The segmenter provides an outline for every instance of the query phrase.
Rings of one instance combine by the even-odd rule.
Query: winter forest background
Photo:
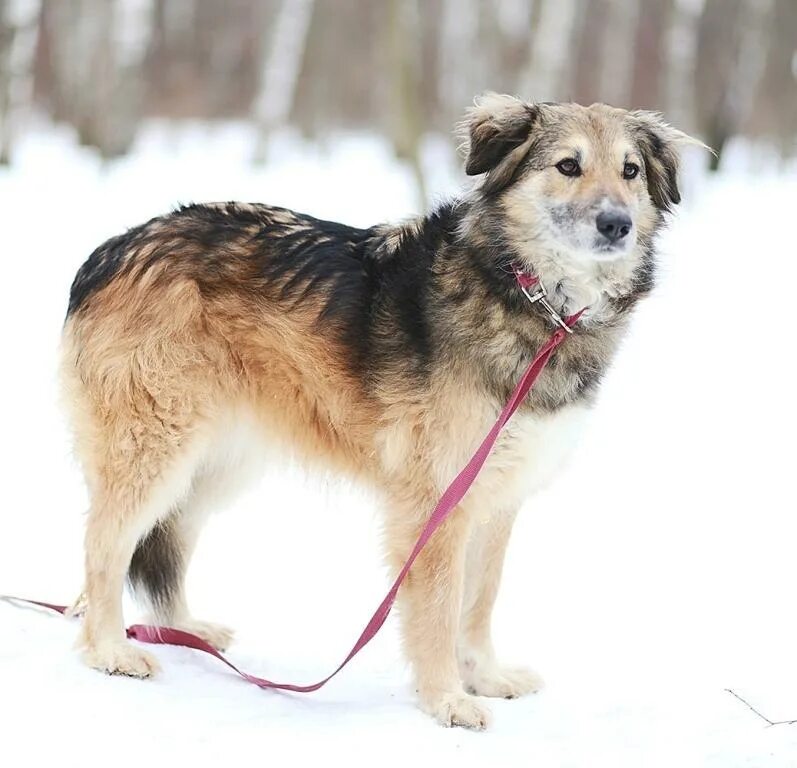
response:
[[[422,140],[431,131],[447,133],[477,92],[494,89],[536,100],[604,101],[620,106],[659,109],[681,128],[697,134],[720,153],[716,166],[729,139],[742,135],[771,146],[784,156],[794,152],[797,132],[797,1],[789,0],[344,0],[0,0],[0,162],[8,163],[31,115],[44,115],[73,127],[81,144],[96,147],[105,159],[128,153],[141,123],[148,118],[253,121],[262,138],[253,160],[265,160],[267,134],[288,124],[314,140],[334,129],[366,129],[388,138],[398,157],[410,163],[423,193]]]
[[[497,649],[504,662],[532,666],[548,685],[539,696],[491,702],[496,724],[486,735],[439,728],[417,709],[393,616],[373,643],[328,687],[308,698],[271,694],[246,685],[220,664],[182,648],[154,647],[164,672],[147,683],[97,674],[80,663],[73,649],[79,623],[0,602],[0,690],[9,703],[0,719],[0,763],[10,765],[140,768],[143,754],[155,765],[250,765],[255,761],[291,765],[361,764],[400,765],[516,765],[546,768],[793,768],[797,765],[797,586],[794,445],[797,424],[792,333],[797,264],[792,223],[797,195],[797,0],[0,0],[0,253],[4,257],[0,309],[0,456],[0,592],[66,604],[76,598],[83,580],[83,533],[88,496],[59,401],[58,350],[71,281],[82,262],[104,240],[183,203],[225,200],[259,201],[362,227],[415,215],[424,205],[458,194],[467,182],[451,130],[475,95],[488,88],[535,100],[595,101],[654,109],[719,150],[717,159],[696,148],[683,157],[681,204],[660,239],[660,285],[640,307],[571,462],[551,486],[524,504],[510,544],[493,626]],[[230,660],[256,675],[299,682],[318,680],[338,664],[390,582],[380,553],[379,498],[276,455],[259,482],[209,522],[189,572],[188,597],[197,616],[236,628]],[[127,623],[143,619],[142,607],[126,601]]]

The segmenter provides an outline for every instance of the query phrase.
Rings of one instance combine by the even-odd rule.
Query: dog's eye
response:
[[[625,162],[623,169],[623,178],[627,180],[631,180],[637,177],[640,169],[638,165],[630,162]]]
[[[577,161],[571,158],[567,158],[556,164],[556,167],[563,175],[572,177],[580,175],[581,170]]]

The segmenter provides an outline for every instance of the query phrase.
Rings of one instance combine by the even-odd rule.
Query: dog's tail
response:
[[[182,542],[178,532],[176,515],[172,515],[155,525],[146,536],[139,541],[132,558],[128,571],[128,580],[136,596],[145,600],[157,616],[170,617],[175,601],[182,587],[181,582],[184,572],[184,556]]]

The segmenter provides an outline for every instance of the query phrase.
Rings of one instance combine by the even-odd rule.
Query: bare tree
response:
[[[573,100],[588,104],[598,100],[605,100],[600,91],[600,79],[603,55],[613,56],[615,51],[607,52],[603,43],[611,31],[608,25],[611,9],[610,0],[593,0],[583,4],[574,20],[574,38],[576,42],[573,54],[575,60],[571,77],[571,95]]]
[[[391,0],[387,42],[391,61],[391,115],[392,137],[397,156],[410,164],[414,174],[420,207],[424,208],[428,201],[421,154],[424,123],[421,112],[422,106],[418,97],[419,92],[418,83],[420,74],[415,66],[418,59],[419,20],[417,0]]]
[[[259,129],[259,143],[255,160],[264,161],[266,152],[266,137],[276,127],[287,124],[294,101],[299,76],[305,52],[314,4],[313,0],[283,0],[274,25],[268,48],[264,52],[259,91],[254,104],[254,116]]]
[[[532,31],[530,50],[530,59],[526,69],[526,74],[522,81],[524,93],[532,94],[535,100],[542,101],[560,98],[569,98],[569,77],[568,58],[572,52],[570,41],[574,27],[577,9],[576,0],[536,0],[540,7],[536,14],[536,27]]]
[[[9,164],[13,138],[21,113],[32,104],[34,55],[36,49],[41,8],[40,0],[1,0],[0,5],[0,164]]]
[[[750,118],[746,127],[752,135],[773,140],[785,154],[794,154],[797,149],[797,53],[794,48],[797,26],[797,4],[792,0],[775,0],[770,17],[765,28],[765,34],[768,41],[766,59],[755,95]]]
[[[701,9],[700,4],[701,0],[676,0],[668,36],[666,58],[666,77],[664,105],[671,120],[684,129],[694,130],[693,106],[695,89],[694,80],[697,58],[698,34],[698,22]]]
[[[10,127],[10,116],[11,106],[10,102],[11,88],[10,84],[11,76],[11,70],[10,66],[11,52],[14,36],[14,30],[10,22],[8,10],[8,0],[0,0],[0,164],[8,164],[10,159],[11,132]]]
[[[624,0],[609,0],[606,12],[605,32],[602,36],[602,46],[599,67],[599,100],[618,106],[634,106],[631,102],[631,85],[635,65],[634,58],[634,47],[628,42],[634,39],[634,33],[638,25],[639,3]]]
[[[456,114],[474,98],[473,87],[476,65],[474,54],[477,44],[479,14],[477,0],[443,0],[439,32],[439,52],[437,84],[437,96],[446,113],[450,115]]]
[[[739,42],[739,53],[733,75],[732,99],[736,126],[743,127],[749,120],[759,82],[764,71],[769,40],[767,21],[771,16],[773,0],[745,0],[742,9],[742,29]]]
[[[663,74],[666,70],[667,60],[667,36],[674,10],[674,0],[640,0],[631,88],[631,103],[636,107],[657,109],[662,107],[665,84]]]
[[[712,167],[718,167],[725,144],[731,133],[733,121],[731,105],[729,74],[733,69],[738,47],[736,30],[742,12],[742,0],[706,0],[705,7],[699,21],[698,35],[699,39],[696,74],[695,109],[699,126],[708,143],[718,154],[712,161]]]

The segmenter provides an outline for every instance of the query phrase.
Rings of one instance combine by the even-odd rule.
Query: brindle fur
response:
[[[86,613],[80,641],[88,664],[108,672],[148,677],[157,667],[152,656],[124,641],[121,593],[126,574],[152,604],[157,620],[198,633],[220,648],[230,642],[229,630],[191,618],[184,596],[185,570],[206,514],[238,491],[262,452],[290,450],[302,461],[336,469],[379,490],[385,501],[386,555],[391,566],[398,569],[442,490],[471,454],[534,353],[553,331],[550,319],[519,292],[509,265],[514,261],[539,275],[563,314],[590,305],[573,336],[562,346],[498,444],[477,483],[417,561],[399,598],[403,637],[423,707],[445,724],[485,727],[490,712],[476,695],[514,697],[539,688],[534,673],[499,666],[490,640],[490,617],[514,514],[528,493],[547,479],[571,444],[570,434],[596,392],[637,301],[651,290],[654,272],[654,237],[667,210],[677,201],[677,144],[687,138],[648,113],[630,113],[603,106],[533,104],[489,94],[471,110],[466,120],[469,174],[486,174],[469,194],[409,223],[359,229],[270,206],[232,203],[187,206],[111,239],[93,253],[75,277],[63,337],[63,381],[91,499],[86,535]],[[581,263],[542,226],[538,203],[555,207],[554,227],[574,226],[601,194],[630,207],[635,214],[636,243],[622,259]],[[589,170],[579,181],[565,179],[552,168],[564,146],[576,143]],[[643,167],[636,184],[620,180],[617,163],[623,152],[639,157]]]

